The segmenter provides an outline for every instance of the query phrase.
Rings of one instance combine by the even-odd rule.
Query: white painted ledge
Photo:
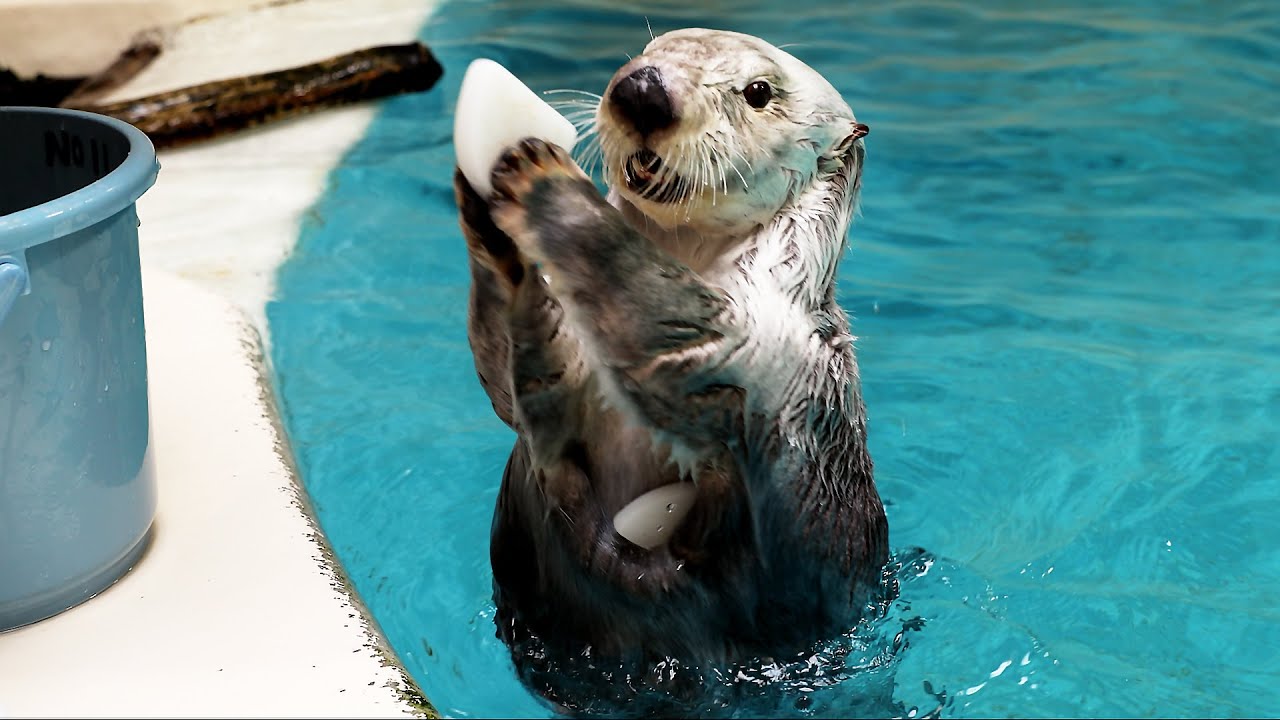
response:
[[[149,269],[144,274],[152,427],[160,492],[153,545],[134,569],[102,594],[53,618],[0,635],[0,717],[375,717],[408,716],[421,712],[411,688],[347,594],[300,503],[298,489],[264,390],[255,334],[244,316],[225,300],[165,272]]]
[[[263,308],[274,291],[275,270],[293,248],[303,216],[322,192],[330,169],[362,134],[377,108],[373,103],[309,115],[161,155],[159,182],[138,201],[159,504],[154,544],[136,568],[114,586],[69,612],[0,636],[0,717],[390,717],[421,713],[419,699],[339,580],[302,504],[263,381],[261,344],[269,341]],[[162,57],[114,97],[136,96],[214,79],[302,64],[364,46],[411,41],[437,0],[301,0],[201,19],[168,28]],[[0,0],[0,65],[54,68],[40,63],[61,53],[74,60],[86,28],[100,30],[93,53],[154,22],[242,7],[258,0]],[[74,23],[65,34],[40,31],[41,23]],[[35,32],[41,43],[15,42]]]
[[[207,14],[215,14],[249,7],[271,0],[0,0],[0,65],[24,76],[38,73],[66,76],[88,75],[98,71],[114,60],[139,32],[155,27],[173,25]]]
[[[160,154],[161,168],[158,183],[139,200],[140,248],[143,265],[164,269],[225,297],[247,314],[269,348],[270,340],[264,306],[275,293],[276,272],[297,241],[302,218],[323,191],[328,174],[348,148],[362,135],[376,109],[370,105],[332,110],[252,130],[242,134]]]

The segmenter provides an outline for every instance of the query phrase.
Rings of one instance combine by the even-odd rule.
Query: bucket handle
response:
[[[0,257],[0,324],[5,319],[18,297],[26,292],[27,286],[27,273],[23,266],[9,257]]]

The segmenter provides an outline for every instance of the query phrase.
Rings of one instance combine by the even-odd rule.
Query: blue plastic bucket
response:
[[[0,108],[0,631],[31,623],[75,606],[109,586],[134,565],[148,545],[157,501],[151,452],[145,338],[135,202],[154,183],[159,168],[153,146],[144,133],[125,123],[92,113],[42,108]]]

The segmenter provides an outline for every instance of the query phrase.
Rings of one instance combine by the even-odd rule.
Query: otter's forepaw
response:
[[[532,251],[528,241],[532,234],[527,222],[527,202],[533,189],[541,183],[560,179],[587,180],[586,176],[563,148],[536,138],[526,138],[505,152],[494,168],[492,176],[493,193],[490,200],[491,215],[496,225],[509,235],[524,252]]]

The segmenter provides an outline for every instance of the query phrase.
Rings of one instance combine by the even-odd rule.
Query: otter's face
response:
[[[736,233],[765,223],[816,178],[821,158],[867,133],[842,98],[824,78],[794,57],[757,38],[737,33],[690,28],[665,34],[652,41],[641,54],[621,68],[611,80],[595,117],[607,181],[625,200],[667,229],[691,226],[699,231]]]

